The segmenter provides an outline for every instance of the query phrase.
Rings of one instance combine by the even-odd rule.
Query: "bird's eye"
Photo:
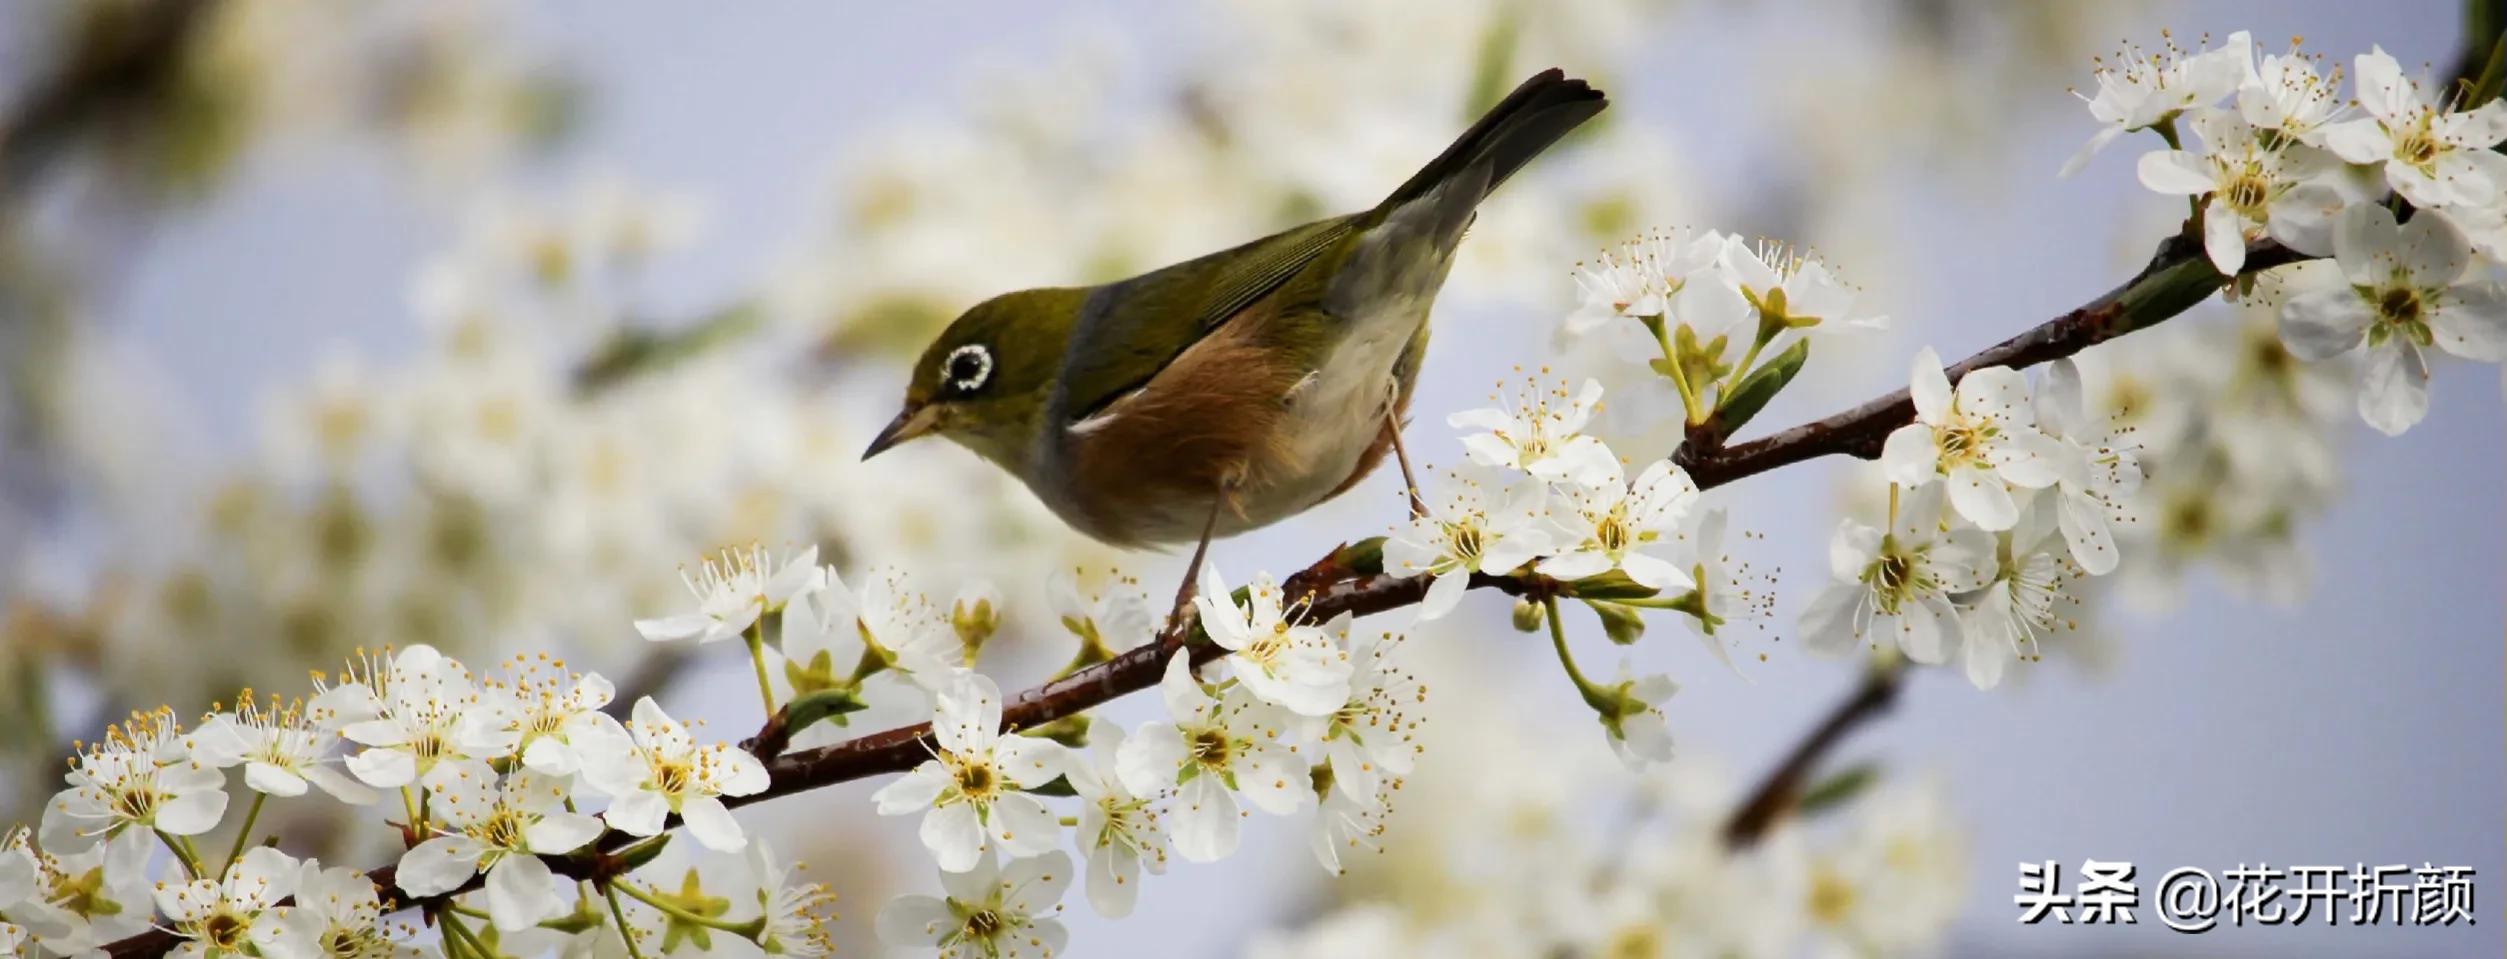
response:
[[[993,357],[987,348],[976,343],[955,348],[942,363],[941,376],[950,391],[962,394],[974,392],[985,384],[993,370]]]

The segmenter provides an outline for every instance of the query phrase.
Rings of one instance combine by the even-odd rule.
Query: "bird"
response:
[[[1187,597],[1211,540],[1277,523],[1345,492],[1381,465],[1389,448],[1409,471],[1398,437],[1429,337],[1428,314],[1478,206],[1511,175],[1607,106],[1605,93],[1553,67],[1517,85],[1438,155],[1371,209],[1299,225],[1244,244],[1103,285],[1030,289],[993,296],[962,313],[931,341],[912,370],[900,410],[863,452],[864,461],[919,436],[942,435],[1019,478],[1047,507],[1078,532],[1118,548],[1196,544],[1178,605]]]

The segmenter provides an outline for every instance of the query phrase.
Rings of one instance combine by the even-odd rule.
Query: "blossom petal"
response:
[[[202,834],[215,827],[224,813],[228,803],[228,795],[221,790],[211,789],[180,794],[164,802],[157,810],[154,823],[157,829],[174,836],[189,836]]]
[[[485,885],[491,921],[499,931],[515,932],[535,926],[539,922],[564,915],[568,910],[568,900],[557,891],[552,872],[541,859],[527,855],[509,855],[501,858],[489,871]]]
[[[668,800],[658,793],[647,789],[633,789],[616,796],[603,815],[609,826],[629,835],[647,837],[658,834],[662,829],[670,810]]]
[[[1124,918],[1132,912],[1137,902],[1140,861],[1137,854],[1119,845],[1110,844],[1097,847],[1090,852],[1086,864],[1087,872],[1086,891],[1089,902],[1098,915],[1111,919]]]
[[[988,825],[991,837],[1009,857],[1022,859],[1040,855],[1053,849],[1061,837],[1059,819],[1032,795],[1012,794],[1000,797],[992,804]]]
[[[1954,468],[1947,478],[1949,500],[1959,513],[1983,530],[2008,530],[2018,519],[2017,505],[2001,478],[1989,469],[1971,465]]]
[[[2292,355],[2310,362],[2325,360],[2358,347],[2375,316],[2374,312],[2356,291],[2346,287],[2313,291],[2294,296],[2283,305],[2279,315],[2280,338]]]
[[[1937,475],[1938,447],[1933,429],[1924,423],[1914,422],[1898,427],[1889,434],[1884,444],[1881,460],[1885,475],[1890,482],[1905,486],[1918,486],[1930,481]]]
[[[935,808],[923,818],[918,831],[919,838],[936,859],[939,867],[945,872],[964,872],[974,867],[986,848],[987,838],[977,812],[970,803],[958,802]]]
[[[1836,583],[1823,588],[1801,615],[1798,628],[1802,642],[1815,654],[1835,656],[1853,651],[1858,644],[1854,621],[1857,606],[1865,594],[1860,583]]]
[[[2426,387],[2428,372],[2418,350],[2396,337],[2370,352],[2358,399],[2358,407],[2366,423],[2388,435],[2400,435],[2425,416],[2428,406]]]
[[[2165,195],[2201,195],[2214,192],[2218,186],[2208,161],[2192,152],[2178,150],[2160,150],[2143,154],[2137,162],[2138,179],[2144,187]]]
[[[476,873],[478,859],[487,849],[483,844],[464,836],[438,836],[421,843],[402,855],[395,873],[395,883],[404,892],[421,897],[440,895],[460,887]]]
[[[1195,862],[1215,862],[1233,853],[1239,842],[1239,808],[1234,796],[1212,775],[1204,774],[1182,785],[1172,812],[1174,849],[1185,860]]]
[[[1938,354],[1928,346],[1920,350],[1912,361],[1910,373],[1910,393],[1919,421],[1936,425],[1945,421],[1952,407],[1953,395],[1952,388]]]
[[[2484,362],[2507,360],[2507,294],[2494,285],[2468,285],[2450,289],[2445,301],[2428,320],[2436,345],[2457,356]]]
[[[737,821],[719,799],[711,796],[689,796],[682,799],[680,811],[685,825],[691,835],[707,848],[719,852],[734,853],[742,851],[748,843],[745,833]]]
[[[1902,605],[1896,620],[1896,637],[1901,650],[1913,661],[1921,664],[1935,665],[1945,662],[1950,652],[1960,644],[1962,635],[1955,610],[1946,599],[1936,595]]]

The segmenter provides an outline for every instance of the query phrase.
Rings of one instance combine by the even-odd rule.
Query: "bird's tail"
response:
[[[1464,215],[1486,195],[1533,158],[1606,107],[1606,96],[1581,79],[1571,79],[1554,67],[1529,78],[1504,97],[1438,156],[1392,193],[1378,209],[1389,212],[1437,193],[1437,207],[1454,208]],[[1466,184],[1465,196],[1453,196],[1443,187]]]

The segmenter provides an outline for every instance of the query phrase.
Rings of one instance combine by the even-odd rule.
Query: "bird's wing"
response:
[[[1186,349],[1297,275],[1303,269],[1350,238],[1365,215],[1320,220],[1241,245],[1101,287],[1084,307],[1071,342],[1090,346],[1071,349],[1065,359],[1063,409],[1066,423],[1083,420],[1142,386]]]

